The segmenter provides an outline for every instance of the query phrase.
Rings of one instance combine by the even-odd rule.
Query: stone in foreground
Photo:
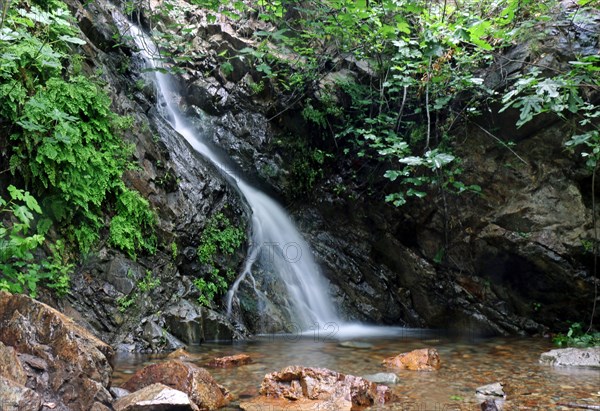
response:
[[[140,390],[121,398],[115,402],[113,406],[116,411],[198,411],[199,409],[191,400],[186,393],[168,387],[163,384],[157,383],[145,387]]]
[[[172,388],[183,392],[187,394],[195,405],[201,410],[213,410],[227,405],[230,399],[228,391],[217,383],[206,369],[197,366],[191,363],[178,360],[167,361],[150,365],[140,370],[135,374],[121,387],[133,392],[156,383],[161,383]]]
[[[0,291],[0,341],[13,348],[21,358],[23,367],[28,375],[27,387],[33,390],[47,402],[56,404],[56,409],[68,409],[74,411],[90,411],[98,403],[109,405],[112,400],[109,389],[112,372],[110,361],[114,353],[111,347],[101,341],[71,319],[49,306],[27,296]],[[22,379],[15,367],[16,376],[8,378]],[[4,358],[9,358],[11,354],[5,351]]]
[[[36,411],[40,409],[41,405],[41,399],[39,395],[30,389],[13,381],[0,376],[0,411]]]
[[[541,354],[540,359],[540,363],[554,366],[577,367],[593,367],[600,368],[600,347],[592,347],[590,348],[576,348],[556,349]]]
[[[246,354],[236,354],[238,355],[227,356],[223,357],[215,358],[210,362],[207,365],[211,367],[226,368],[235,367],[244,365],[248,364],[252,362],[252,360],[250,356]]]
[[[491,396],[504,397],[505,395],[503,388],[503,384],[499,382],[489,384],[476,388],[476,394],[487,396]]]
[[[432,348],[427,348],[423,349],[419,349],[409,352],[400,354],[394,357],[387,358],[383,360],[383,364],[385,367],[419,371],[431,371],[440,369],[441,363],[439,355],[436,349]]]
[[[261,397],[256,398],[251,401],[243,403],[242,408],[246,410],[263,409],[267,407],[278,409],[318,410],[352,410],[373,405],[380,405],[389,401],[391,396],[389,388],[383,385],[379,385],[360,377],[342,374],[328,369],[296,366],[289,366],[278,372],[274,372],[266,375],[261,385],[260,391]]]

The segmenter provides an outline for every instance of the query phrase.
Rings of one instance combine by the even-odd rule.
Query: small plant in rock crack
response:
[[[231,268],[227,268],[224,274],[218,267],[216,260],[218,255],[230,256],[240,247],[245,238],[245,233],[240,227],[234,227],[230,220],[223,213],[219,212],[212,217],[208,222],[201,236],[197,253],[200,263],[206,267],[206,274],[202,277],[196,278],[193,282],[200,294],[198,298],[198,302],[209,307],[216,295],[222,294],[228,289],[228,281],[233,280],[235,273]]]

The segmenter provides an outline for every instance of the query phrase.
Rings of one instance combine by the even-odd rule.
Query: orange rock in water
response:
[[[394,357],[387,358],[383,360],[383,365],[387,367],[411,370],[420,371],[428,371],[439,370],[441,363],[437,350],[432,348],[426,348],[424,349],[419,349],[409,352],[400,354]]]
[[[240,366],[248,364],[252,362],[252,360],[250,356],[246,354],[239,354],[235,355],[217,358],[215,358],[206,365],[212,367],[217,367],[226,368]]]
[[[186,393],[195,404],[202,410],[213,410],[227,405],[232,398],[228,391],[214,380],[208,371],[191,363],[178,360],[169,360],[167,361],[147,366],[134,374],[122,387],[129,391],[134,392],[148,386],[156,383],[160,383],[179,391]]]

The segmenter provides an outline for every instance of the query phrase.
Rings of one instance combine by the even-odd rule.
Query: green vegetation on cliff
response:
[[[85,45],[65,5],[60,1],[48,2],[23,1],[0,3],[3,7],[0,28],[0,140],[2,148],[0,163],[4,174],[1,188],[4,199],[7,185],[10,198],[2,200],[2,246],[0,289],[35,294],[37,283],[41,281],[63,293],[68,291],[68,272],[72,265],[66,261],[76,250],[87,254],[108,230],[108,241],[134,259],[138,251],[153,252],[155,240],[153,229],[155,217],[146,200],[126,186],[121,179],[123,172],[133,166],[129,158],[133,150],[122,138],[121,133],[131,126],[131,120],[112,113],[110,99],[98,84],[84,75],[77,47]]]

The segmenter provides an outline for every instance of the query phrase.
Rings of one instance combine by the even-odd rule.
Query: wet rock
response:
[[[503,384],[498,382],[490,384],[489,384],[482,386],[481,386],[476,389],[476,394],[478,394],[486,396],[493,396],[504,397],[505,395],[503,388]]]
[[[402,353],[394,357],[387,358],[383,360],[383,366],[418,371],[429,371],[438,370],[441,365],[440,357],[436,349],[430,348],[424,348],[411,351],[412,352]]]
[[[541,354],[540,359],[540,363],[554,366],[577,367],[600,367],[600,347],[593,347],[589,348],[569,348],[552,350]]]
[[[107,389],[110,384],[112,369],[108,361],[114,356],[111,347],[101,341],[58,311],[44,304],[23,295],[14,295],[0,291],[0,341],[13,347],[17,352],[35,357],[24,362],[27,367],[26,372],[30,373],[30,387],[44,397],[45,401],[54,402],[73,411],[89,411],[95,402],[109,404],[112,399]]]
[[[480,406],[482,411],[499,411],[499,409],[494,399],[488,399],[483,402],[482,402]]]
[[[248,364],[252,362],[252,358],[246,354],[236,354],[238,355],[227,356],[223,357],[215,358],[206,365],[213,367],[227,368],[240,366]]]
[[[178,360],[170,360],[168,361],[150,365],[140,370],[129,379],[122,387],[132,392],[153,384],[161,383],[179,391],[186,393],[199,408],[205,410],[213,410],[224,406],[229,402],[230,398],[228,391],[217,383],[213,378],[208,371],[191,363],[185,362]]]
[[[191,345],[213,340],[228,341],[235,339],[242,339],[243,335],[240,331],[234,328],[225,316],[205,307],[201,307],[186,300],[181,300],[168,308],[165,312],[166,324],[172,334],[186,344]],[[196,254],[194,249],[194,259]]]
[[[115,411],[197,411],[200,409],[190,399],[186,393],[174,389],[160,383],[156,383],[145,387],[133,393],[123,397],[116,401],[113,405]]]
[[[399,382],[399,377],[394,373],[377,373],[375,374],[365,375],[362,377],[372,382],[382,384],[395,384]]]
[[[355,376],[342,374],[328,369],[296,366],[289,366],[278,372],[274,372],[266,375],[261,385],[260,394],[264,396],[294,401],[301,400],[314,400],[326,403],[346,403],[344,407],[362,407],[385,403],[390,400],[391,395],[388,387],[384,385],[378,385],[363,378]]]
[[[41,405],[41,398],[36,392],[20,384],[1,376],[0,377],[0,409],[3,411],[36,411],[40,409]]]

